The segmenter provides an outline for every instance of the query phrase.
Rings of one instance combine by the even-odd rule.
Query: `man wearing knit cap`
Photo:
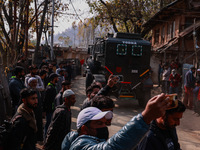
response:
[[[31,88],[36,90],[37,82],[37,78],[33,77],[32,77],[28,79],[28,83],[27,88]]]
[[[73,106],[76,101],[75,98],[75,93],[70,89],[66,90],[65,90],[63,94],[63,104],[58,106],[57,107],[53,114],[53,116],[50,124],[48,129],[45,141],[44,148],[46,150],[61,150],[61,144],[66,134],[70,132],[71,128],[71,112],[70,107]]]

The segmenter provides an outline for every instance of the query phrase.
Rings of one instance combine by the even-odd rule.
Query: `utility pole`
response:
[[[36,23],[36,36],[38,39],[38,26],[39,28],[38,23],[38,14],[37,16],[38,12],[37,5],[37,0],[35,0],[35,9]]]
[[[26,13],[25,26],[25,56],[27,59],[28,51],[28,28],[29,30],[28,26],[29,14],[29,0],[26,2]]]
[[[75,47],[75,27],[74,29],[74,49]]]
[[[54,56],[53,50],[54,36],[54,8],[55,2],[56,1],[52,0],[52,22],[51,35],[51,60],[53,60]]]
[[[197,51],[196,47],[197,43],[195,42],[197,42],[196,37],[196,30],[195,32],[196,28],[196,17],[194,20],[193,36],[194,44],[195,58],[195,68],[198,68],[198,62]]]

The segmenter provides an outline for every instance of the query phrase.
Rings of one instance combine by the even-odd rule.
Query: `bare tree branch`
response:
[[[118,32],[118,30],[114,21],[114,19],[111,14],[111,10],[110,9],[103,0],[99,0],[107,9],[109,17],[110,17],[110,20],[113,26],[113,29],[116,31],[114,32]]]

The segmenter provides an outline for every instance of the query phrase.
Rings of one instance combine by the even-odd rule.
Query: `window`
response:
[[[164,43],[165,39],[165,26],[163,26],[161,34],[161,43]]]
[[[172,29],[171,38],[174,38],[175,36],[175,21],[173,21],[172,25]]]
[[[167,32],[168,36],[168,40],[172,39],[171,38],[172,28],[172,24],[170,24],[172,23],[168,24],[168,31]]]
[[[119,55],[126,55],[127,53],[127,45],[125,44],[117,44],[117,49],[116,54]]]
[[[154,44],[159,43],[159,29],[158,29],[156,30],[155,31],[154,40],[155,40]]]
[[[168,40],[169,40],[175,37],[175,21],[171,22],[168,24],[168,31],[167,32],[168,36]]]
[[[143,50],[142,46],[138,45],[132,45],[132,56],[142,56],[142,50],[143,52],[142,48]]]

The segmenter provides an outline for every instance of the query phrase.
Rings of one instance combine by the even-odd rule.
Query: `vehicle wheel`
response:
[[[138,98],[138,102],[141,107],[145,108],[145,107],[147,103],[151,97],[151,90],[150,89],[146,89],[142,91],[142,97],[140,97]],[[140,96],[141,96],[141,95],[140,94]]]

